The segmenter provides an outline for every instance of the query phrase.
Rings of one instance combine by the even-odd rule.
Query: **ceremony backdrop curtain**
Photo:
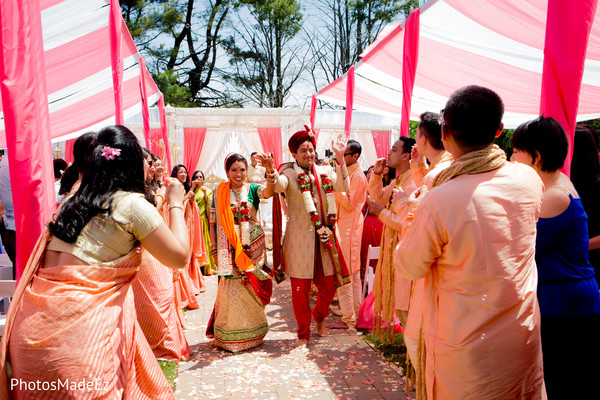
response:
[[[371,131],[376,152],[377,158],[382,158],[387,157],[390,147],[389,136],[390,138],[390,131],[385,131],[373,130]]]
[[[150,145],[149,150],[162,160],[164,161],[165,157],[164,144],[161,143],[162,128],[151,128],[149,132],[149,139]]]
[[[576,3],[567,2],[560,0],[550,0],[548,4],[545,41],[540,113],[548,117],[553,117],[559,121],[567,134],[569,142],[568,154],[561,172],[570,176],[570,168],[573,149],[573,141],[586,53],[589,38],[597,6],[597,0],[581,0]]]
[[[41,17],[39,0],[16,2],[12,0],[0,0],[0,83],[5,131],[16,226],[16,280],[20,278],[24,267],[44,227],[49,219],[55,200],[49,116]]]
[[[220,132],[215,130],[211,130],[207,131],[205,140],[210,143],[211,149],[215,149],[218,151],[202,151],[198,164],[201,170],[205,173],[206,179],[219,159],[224,156],[223,151],[227,141],[231,137],[231,133]],[[224,169],[224,165],[222,164],[216,167],[223,171]]]
[[[183,163],[186,167],[191,177],[197,166],[199,161],[206,135],[207,128],[184,128],[184,156]]]
[[[332,140],[342,133],[341,127],[339,130],[322,130],[319,135],[317,142],[316,151],[319,158],[325,158],[325,149],[331,149]]]
[[[403,56],[402,79],[403,92],[402,109],[402,116],[400,130],[400,136],[409,137],[410,119],[410,114],[412,101],[412,97],[418,60],[419,44],[419,32],[420,10],[417,8],[411,13],[406,22],[403,46]]]
[[[350,137],[356,140],[360,143],[362,147],[362,151],[361,155],[358,160],[360,166],[363,171],[366,171],[370,165],[373,165],[375,161],[378,157],[376,153],[376,148],[374,143],[372,139],[372,135],[371,131],[365,130],[355,130]]]
[[[257,128],[261,143],[264,151],[273,153],[274,160],[276,170],[282,162],[282,147],[281,132],[281,128],[271,127],[273,128]]]

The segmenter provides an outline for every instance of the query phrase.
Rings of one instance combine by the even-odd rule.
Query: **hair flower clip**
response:
[[[112,148],[108,146],[104,146],[102,149],[101,154],[106,160],[114,160],[116,156],[120,156],[121,152],[121,149],[116,148]]]

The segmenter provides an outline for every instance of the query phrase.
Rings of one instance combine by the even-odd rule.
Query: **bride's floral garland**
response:
[[[234,217],[234,228],[241,241],[244,251],[250,251],[250,239],[249,226],[250,210],[248,206],[248,185],[244,184],[241,189],[239,207],[233,189],[230,190],[230,201],[231,207]]]
[[[323,224],[316,209],[316,201],[310,190],[310,179],[302,168],[296,163],[294,163],[294,169],[298,174],[298,182],[302,195],[305,207],[314,226],[322,241],[328,249],[334,246],[330,239],[332,231]],[[325,174],[320,174],[322,186],[326,194],[327,208],[328,209],[327,218],[329,225],[333,225],[338,220],[337,215],[337,208],[333,191],[332,180]]]

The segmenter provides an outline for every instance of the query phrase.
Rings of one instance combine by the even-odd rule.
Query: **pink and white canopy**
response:
[[[431,0],[421,8],[420,23],[419,56],[412,99],[411,119],[417,119],[424,110],[437,112],[443,108],[450,94],[458,88],[473,84],[489,87],[498,93],[504,101],[506,110],[504,120],[505,128],[512,128],[539,115],[547,9],[548,0]],[[403,24],[392,28],[391,32],[386,32],[363,53],[363,58],[355,67],[354,109],[381,114],[402,115],[402,75],[404,28]],[[589,39],[577,117],[577,121],[600,118],[600,18],[595,18]],[[346,74],[320,91],[317,98],[342,106],[346,104]]]
[[[111,64],[111,46],[109,26],[110,0],[40,0],[42,23],[51,137],[54,142],[77,137],[84,132],[115,123],[115,102]],[[140,56],[123,20],[118,18],[122,25],[121,54],[123,68],[122,89],[124,118],[140,113],[142,109],[139,82],[140,71],[139,60]],[[153,80],[147,78],[145,84],[149,104],[155,103],[161,95]],[[3,121],[0,121],[0,148],[6,147]]]

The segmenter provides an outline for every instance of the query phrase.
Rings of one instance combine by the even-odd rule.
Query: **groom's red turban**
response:
[[[305,129],[295,132],[290,138],[288,142],[288,146],[291,153],[296,153],[298,149],[303,143],[308,141],[312,143],[316,150],[316,140],[314,135],[308,126],[304,125]]]

